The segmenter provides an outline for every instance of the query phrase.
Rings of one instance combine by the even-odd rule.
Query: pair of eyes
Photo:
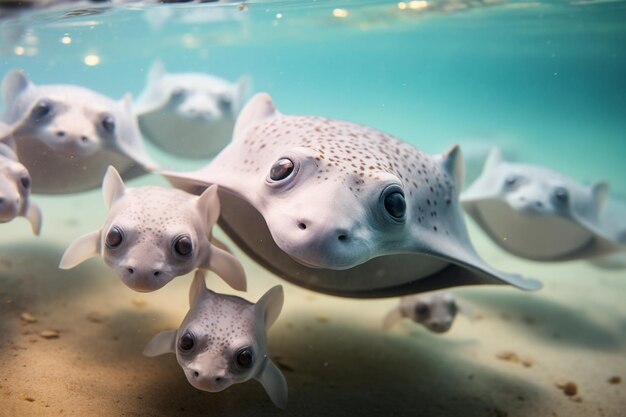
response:
[[[48,117],[53,114],[54,110],[54,105],[49,101],[45,99],[41,99],[32,109],[31,115],[35,120],[36,122],[40,122]],[[100,120],[99,122],[101,127],[107,134],[111,135],[115,133],[116,125],[115,118],[109,113],[104,113],[100,116]]]
[[[255,357],[253,349],[248,345],[237,350],[233,357],[233,362],[242,368],[247,369],[251,368],[254,364]],[[180,338],[178,344],[179,350],[183,353],[191,353],[196,345],[195,335],[187,330]]]
[[[173,239],[172,247],[176,254],[182,257],[186,258],[191,256],[193,252],[193,243],[191,237],[188,235],[179,235]],[[113,226],[106,235],[105,242],[106,246],[111,249],[114,249],[122,245],[125,238],[123,230],[117,226]]]
[[[561,186],[556,186],[552,192],[552,194],[555,200],[562,203],[566,203],[569,198],[569,193],[566,188]],[[510,175],[505,178],[505,186],[509,189],[513,188],[520,182],[520,178],[515,175]]]
[[[381,200],[386,211],[394,220],[399,221],[404,219],[406,212],[406,202],[403,190],[397,185],[392,185],[385,188],[381,195]],[[270,169],[268,177],[268,182],[277,184],[285,181],[292,177],[297,172],[295,164],[290,158],[283,157],[277,160]]]
[[[428,304],[419,302],[421,303],[416,304],[414,309],[416,316],[422,318],[426,318],[430,316],[431,312],[431,308]],[[458,308],[455,302],[448,303],[448,311],[452,316],[456,315]]]
[[[171,93],[171,99],[177,101],[181,100],[186,97],[189,93],[189,91],[183,88],[174,88]],[[229,109],[232,104],[232,99],[227,96],[219,96],[217,99],[218,106],[222,109]]]

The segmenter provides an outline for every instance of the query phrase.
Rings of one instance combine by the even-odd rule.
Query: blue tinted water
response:
[[[442,152],[457,141],[466,147],[500,145],[517,160],[544,165],[584,182],[607,180],[614,196],[626,196],[626,1],[536,2],[430,2],[425,10],[401,9],[396,1],[279,1],[235,4],[124,6],[98,8],[82,16],[64,17],[66,10],[38,10],[1,22],[0,76],[15,68],[24,69],[34,82],[79,84],[118,99],[126,92],[139,95],[152,62],[160,58],[169,71],[205,71],[234,81],[244,74],[251,78],[251,92],[268,91],[282,113],[324,115],[378,127],[431,153]],[[384,334],[378,323],[393,301],[354,301],[314,295],[286,284],[287,306],[271,335],[271,357],[281,357],[290,387],[290,403],[284,415],[458,415],[469,416],[624,416],[624,385],[609,385],[606,378],[616,375],[626,378],[624,272],[594,269],[585,262],[541,264],[524,261],[502,252],[474,227],[471,237],[482,256],[495,266],[542,279],[547,287],[538,294],[487,288],[459,292],[475,305],[477,320],[460,319],[452,333],[438,338],[408,325]],[[188,280],[182,278],[162,291],[136,298],[99,259],[71,272],[55,269],[64,248],[78,236],[101,226],[105,213],[98,190],[82,195],[54,197],[34,196],[44,210],[43,236],[34,238],[23,221],[0,225],[0,416],[35,415],[277,415],[259,386],[251,382],[212,396],[189,388],[173,357],[145,361],[139,352],[156,331],[176,326],[186,311]],[[252,286],[250,300],[280,281],[242,256]],[[582,397],[572,400],[554,386],[565,379],[577,381]],[[528,367],[498,360],[495,355],[511,349],[534,364]],[[159,157],[179,169],[190,169],[203,163]],[[49,328],[61,330],[59,340],[43,340],[36,333]],[[25,324],[19,317],[24,310],[34,313],[39,323]],[[98,325],[84,318],[95,310],[106,317]],[[87,55],[98,55],[99,65],[85,65]],[[346,18],[332,15],[337,8],[347,11]]]

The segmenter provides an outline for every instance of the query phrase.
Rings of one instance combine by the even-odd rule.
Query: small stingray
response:
[[[22,71],[12,71],[5,78],[3,84],[3,96],[5,109],[3,120],[11,127],[19,160],[28,168],[33,181],[32,189],[34,193],[59,194],[79,192],[97,188],[108,165],[114,165],[128,180],[156,167],[146,154],[131,106],[130,95],[117,102],[85,88],[71,85],[49,85],[35,86]]]
[[[234,289],[244,291],[246,287],[245,273],[239,261],[230,254],[211,243],[211,232],[221,210],[217,194],[217,186],[208,188],[198,197],[180,190],[154,186],[126,188],[115,168],[109,167],[103,182],[103,191],[105,203],[109,211],[103,227],[96,231],[80,237],[66,249],[59,266],[62,270],[72,268],[93,256],[100,255],[128,287],[139,292],[150,292],[161,288],[177,276],[183,275],[197,268],[213,270]]]
[[[465,304],[458,301],[452,293],[447,291],[437,291],[439,292],[412,295],[401,298],[399,304],[387,313],[383,321],[383,329],[388,330],[396,323],[404,318],[408,318],[414,322],[422,325],[433,333],[445,333],[450,329],[458,313],[463,313],[471,318],[471,313],[469,309]]]
[[[231,137],[236,117],[242,105],[247,82],[245,78],[234,84],[220,78],[201,73],[183,73],[167,74],[161,62],[156,62],[150,72],[145,90],[138,98],[135,108],[140,128],[146,138],[164,150],[172,154],[188,158],[206,158],[214,155],[226,145]]]
[[[160,332],[148,343],[143,352],[145,356],[152,357],[168,353],[174,353],[190,384],[200,390],[211,392],[219,392],[234,384],[256,379],[260,382],[274,403],[280,408],[284,408],[287,402],[288,390],[286,380],[280,371],[267,355],[267,331],[277,318],[283,306],[284,296],[282,286],[276,286],[266,292],[255,305],[242,298],[230,295],[216,293],[206,288],[203,272],[197,271],[190,289],[190,309],[178,330]]]
[[[597,183],[587,187],[558,173],[542,167],[503,161],[499,150],[494,149],[486,162],[481,176],[461,196],[462,205],[467,212],[499,246],[520,257],[540,261],[558,261],[589,258],[613,252],[621,248],[618,242],[602,230],[599,224],[599,217],[608,189],[606,183]]]
[[[19,162],[12,146],[12,142],[9,127],[0,122],[0,135],[5,138],[5,141],[0,141],[0,223],[4,223],[12,221],[16,217],[25,217],[31,225],[32,230],[34,234],[39,235],[41,228],[41,213],[39,207],[30,198],[31,178],[26,168]]]
[[[482,261],[471,245],[458,201],[458,194],[463,171],[460,151],[458,146],[439,156],[429,156],[410,145],[374,129],[349,122],[318,117],[283,115],[276,110],[269,95],[262,93],[255,96],[243,109],[236,123],[232,142],[206,167],[191,173],[162,173],[173,185],[197,194],[211,184],[218,184],[223,208],[219,224],[232,239],[256,261],[279,276],[298,285],[320,292],[349,297],[382,297],[434,290],[453,286],[479,284],[510,284],[528,290],[537,290],[541,285],[536,281],[496,271]]]

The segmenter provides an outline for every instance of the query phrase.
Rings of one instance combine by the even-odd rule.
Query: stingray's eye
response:
[[[183,235],[176,238],[173,245],[175,252],[179,255],[183,257],[189,257],[192,253],[193,249],[193,245],[191,237],[187,235]]]
[[[404,193],[401,187],[394,184],[385,188],[382,193],[380,198],[386,212],[395,221],[402,221],[405,216],[407,207]]]
[[[195,338],[193,334],[191,332],[187,331],[180,337],[178,345],[180,350],[184,352],[188,352],[190,351],[194,348],[195,342]]]
[[[20,178],[20,182],[24,189],[29,189],[31,185],[31,181],[30,177],[27,174],[23,174]]]
[[[118,227],[117,226],[113,226],[109,231],[107,235],[106,234],[106,238],[105,242],[107,247],[112,248],[118,247],[122,242],[124,237],[123,234],[122,230]]]
[[[225,96],[221,96],[218,100],[218,104],[219,108],[223,111],[227,111],[231,109],[232,103],[232,99],[229,97]]]
[[[175,100],[179,100],[183,98],[186,94],[185,90],[182,88],[179,87],[174,89],[171,92],[171,99]]]
[[[456,302],[450,302],[448,305],[448,309],[451,316],[453,317],[457,314],[458,310],[458,306],[457,306]]]
[[[33,108],[31,114],[33,118],[37,121],[39,121],[43,119],[52,113],[53,106],[49,101],[45,100],[40,100]]]
[[[556,200],[562,203],[568,202],[567,201],[569,197],[569,194],[566,188],[562,187],[557,187],[554,191],[554,196]]]
[[[415,313],[418,317],[423,318],[427,317],[430,313],[430,308],[428,304],[422,303],[417,303],[415,307]]]
[[[254,355],[251,347],[244,347],[237,352],[235,356],[235,360],[238,365],[243,368],[249,368],[253,366],[254,360]]]
[[[271,167],[269,176],[272,181],[280,181],[285,179],[289,177],[294,170],[294,165],[293,161],[287,158],[282,158],[275,162],[273,166]]]
[[[107,114],[102,117],[101,121],[101,125],[104,131],[108,133],[109,134],[113,134],[115,131],[115,120],[113,116],[109,114]]]
[[[518,181],[518,177],[515,175],[511,175],[513,174],[509,175],[505,178],[505,185],[508,187],[512,187],[516,185]]]

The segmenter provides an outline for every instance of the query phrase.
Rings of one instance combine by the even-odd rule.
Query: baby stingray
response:
[[[150,71],[145,91],[139,96],[135,109],[141,130],[146,138],[164,150],[172,154],[188,158],[204,158],[213,156],[227,144],[231,137],[236,117],[242,105],[247,83],[245,78],[240,79],[238,83],[234,84],[220,78],[202,73],[183,73],[167,74],[161,62],[156,62]]]
[[[440,291],[432,293],[420,294],[402,297],[400,300],[399,305],[388,312],[383,321],[383,328],[386,330],[390,329],[394,324],[403,318],[407,318],[417,323],[422,325],[434,333],[445,333],[450,329],[456,317],[457,313],[461,312],[469,315],[469,309],[456,300],[452,293],[445,291]]]
[[[224,208],[219,221],[226,233],[255,260],[275,274],[303,287],[329,294],[360,298],[394,296],[472,284],[509,284],[528,290],[540,289],[540,283],[517,275],[499,272],[484,263],[471,245],[458,201],[463,171],[460,148],[454,147],[441,155],[430,156],[410,145],[375,129],[344,121],[312,116],[288,116],[277,111],[269,95],[262,93],[252,98],[239,115],[231,143],[206,166],[198,171],[189,173],[162,173],[174,186],[198,194],[211,184],[220,185],[220,200]]]
[[[589,258],[619,251],[626,242],[621,242],[601,227],[599,219],[606,198],[608,186],[604,183],[597,183],[590,186],[585,186],[556,172],[537,166],[503,161],[499,150],[494,149],[487,160],[481,175],[461,196],[462,205],[467,212],[500,247],[520,257],[540,261],[558,261]]]
[[[176,189],[153,186],[126,188],[116,169],[109,166],[103,182],[104,202],[109,211],[103,227],[79,238],[68,247],[61,260],[59,267],[67,270],[91,257],[99,254],[129,288],[141,292],[148,292],[160,289],[174,278],[198,268],[212,270],[236,290],[246,291],[246,278],[242,265],[229,253],[212,244],[212,228],[221,212],[217,192],[217,186],[208,188],[198,197]]]
[[[39,207],[30,198],[31,179],[28,171],[18,160],[16,155],[9,142],[0,141],[0,223],[4,223],[12,221],[16,217],[20,216],[26,218],[31,225],[32,230],[34,234],[39,235],[41,227],[41,213]],[[0,133],[8,134],[8,127],[0,122]]]
[[[219,392],[232,385],[254,379],[260,382],[273,402],[280,408],[284,408],[287,401],[288,390],[286,380],[280,371],[267,356],[267,331],[277,318],[281,311],[284,299],[282,286],[276,286],[266,292],[256,304],[251,303],[240,297],[216,293],[206,288],[203,273],[197,270],[190,291],[190,309],[178,330],[165,331],[158,334],[149,342],[143,352],[145,356],[152,357],[168,353],[174,353],[190,384],[200,390],[211,392]]]
[[[132,111],[130,95],[117,102],[90,90],[74,85],[49,85],[35,86],[22,71],[12,71],[5,78],[3,84],[4,113],[3,120],[11,127],[18,157],[30,172],[33,182],[32,189],[34,193],[58,194],[79,192],[96,188],[100,185],[101,178],[108,165],[113,165],[127,178],[132,178],[156,167],[144,151],[142,140]]]

